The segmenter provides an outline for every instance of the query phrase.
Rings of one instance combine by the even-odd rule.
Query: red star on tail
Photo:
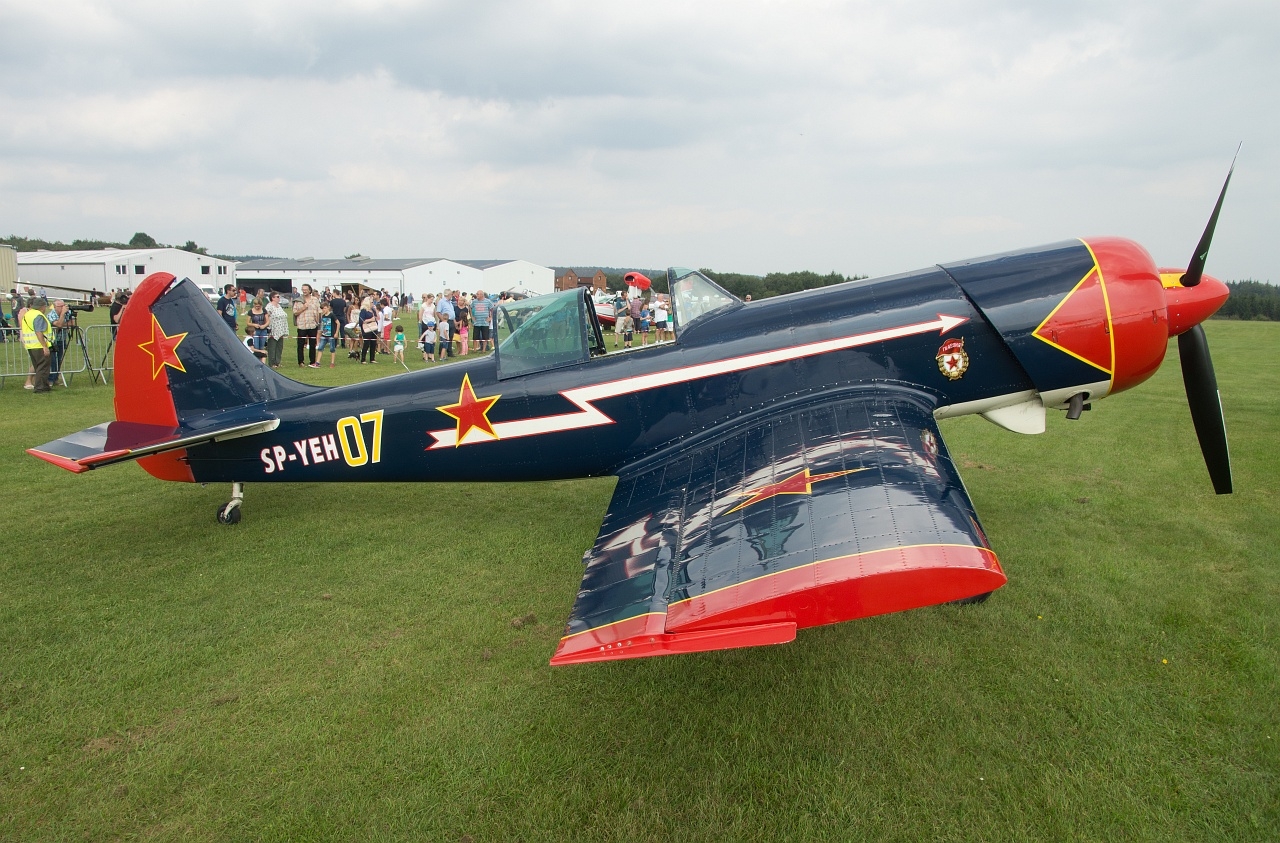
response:
[[[154,314],[152,314],[152,335],[150,340],[139,344],[139,349],[145,352],[152,358],[153,380],[158,377],[164,366],[168,366],[185,373],[185,369],[182,362],[176,353],[176,349],[187,336],[187,332],[170,336],[165,333]]]
[[[807,495],[812,493],[812,484],[818,482],[856,472],[865,469],[857,469],[826,473],[818,475],[810,475],[808,467],[781,481],[764,487],[756,491],[741,493],[742,497],[747,495],[748,499],[723,514],[727,515],[781,494],[788,494]]]
[[[464,374],[458,402],[454,404],[437,407],[438,410],[458,420],[455,447],[464,444],[464,439],[473,428],[481,431],[495,440],[499,438],[487,416],[488,412],[501,396],[477,398],[469,381],[469,375]]]

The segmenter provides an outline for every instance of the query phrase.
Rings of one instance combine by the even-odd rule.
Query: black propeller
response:
[[[1216,494],[1230,494],[1233,490],[1231,469],[1225,423],[1215,375],[1204,330],[1200,325],[1195,325],[1177,337],[1185,390],[1196,433]]]
[[[1220,396],[1204,330],[1198,323],[1180,335],[1178,345],[1185,389],[1196,434],[1216,493],[1229,494],[1233,491],[1232,476],[1225,424]],[[1185,287],[1194,287],[1200,283],[1211,242],[1235,163],[1234,159],[1209,221],[1181,283]]]
[[[1217,201],[1205,230],[1196,248],[1195,252],[1186,272],[1180,277],[1180,283],[1185,287],[1193,287],[1199,284],[1204,271],[1207,256],[1225,196],[1234,169],[1240,146],[1237,151]]]

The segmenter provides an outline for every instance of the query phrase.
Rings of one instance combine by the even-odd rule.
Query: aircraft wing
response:
[[[793,640],[797,629],[974,597],[1000,587],[1006,580],[981,528],[925,398],[907,389],[879,390],[774,413],[623,471],[594,547],[584,555],[585,573],[567,628],[551,663],[564,664],[781,643]]]
[[[79,473],[116,463],[211,442],[256,434],[274,429],[279,423],[275,416],[260,413],[248,418],[242,416],[232,421],[199,428],[179,427],[124,421],[115,421],[98,425],[27,450],[31,455],[72,472]]]

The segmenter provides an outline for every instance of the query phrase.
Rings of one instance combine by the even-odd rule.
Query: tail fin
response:
[[[210,305],[204,294],[188,279],[179,281],[169,273],[154,273],[142,281],[122,314],[115,342],[115,408],[117,421],[182,429],[199,429],[214,423],[212,417],[232,409],[312,392],[318,390],[282,377],[260,363]],[[183,449],[140,458],[138,463],[154,476],[164,479],[191,481]]]

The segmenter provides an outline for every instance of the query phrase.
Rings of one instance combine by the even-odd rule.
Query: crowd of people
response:
[[[260,289],[253,294],[228,284],[215,306],[220,316],[252,352],[272,368],[280,369],[287,338],[295,336],[297,367],[321,368],[327,352],[329,368],[336,367],[340,352],[364,365],[379,362],[379,356],[391,356],[394,362],[404,363],[404,355],[410,342],[417,346],[425,361],[440,361],[450,357],[490,351],[493,347],[491,330],[495,309],[509,298],[507,292],[494,296],[480,289],[473,294],[450,290],[415,301],[413,295],[382,291],[361,295],[328,288],[318,291],[306,283],[286,307],[279,292]]]
[[[37,294],[29,285],[22,294],[16,289],[11,289],[12,313],[16,327],[20,330],[20,339],[30,358],[30,366],[24,385],[25,389],[38,393],[49,393],[61,379],[62,362],[65,357],[72,330],[77,326],[76,311],[61,299],[55,299],[51,307],[43,288]],[[9,324],[0,311],[0,321],[6,328]]]
[[[474,294],[450,290],[415,301],[414,295],[381,291],[362,294],[328,288],[318,291],[305,282],[296,296],[259,288],[255,293],[227,284],[215,306],[221,318],[263,364],[278,369],[282,366],[286,341],[295,337],[297,367],[321,368],[327,352],[329,368],[336,367],[340,354],[363,365],[376,364],[383,355],[403,365],[408,344],[413,343],[427,363],[493,350],[496,309],[511,299],[508,293],[493,295],[478,289]],[[59,379],[59,370],[77,314],[60,299],[51,306],[28,286],[25,296],[12,289],[13,315],[32,361],[25,388],[46,393]],[[626,348],[674,338],[669,308],[661,297],[627,299],[619,294],[613,303],[614,345]],[[127,291],[112,291],[109,320],[114,331],[130,298]]]
[[[667,301],[657,296],[653,296],[647,299],[638,296],[626,298],[619,293],[613,304],[613,313],[615,318],[614,333],[614,344],[616,348],[621,337],[623,348],[631,348],[638,334],[641,346],[648,345],[650,333],[654,333],[655,343],[660,343],[669,339],[674,340],[674,330],[672,313]]]
[[[227,285],[215,308],[251,351],[270,367],[280,369],[286,340],[295,336],[297,367],[321,368],[327,351],[329,368],[336,367],[340,354],[363,365],[376,364],[383,355],[403,365],[409,344],[415,345],[426,363],[493,350],[496,308],[508,303],[510,295],[446,290],[439,295],[429,294],[415,301],[414,295],[380,291],[363,295],[328,288],[317,291],[305,283],[285,309],[280,292],[259,289],[255,294]],[[674,339],[669,306],[660,296],[626,299],[620,293],[614,303],[614,346],[630,347]]]

